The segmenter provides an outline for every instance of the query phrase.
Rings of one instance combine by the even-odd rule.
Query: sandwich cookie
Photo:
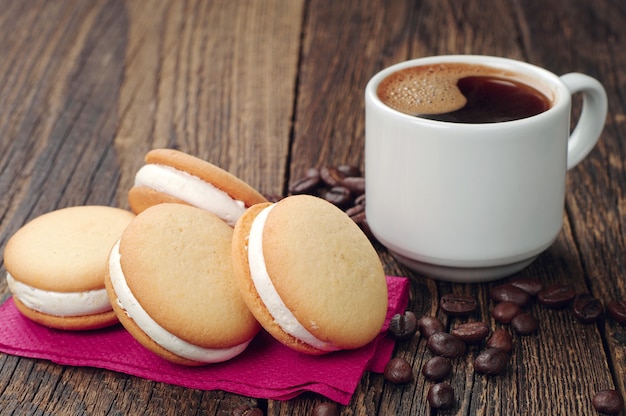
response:
[[[381,330],[386,316],[388,297],[384,270],[375,249],[357,225],[341,210],[323,199],[308,195],[298,195],[285,198],[276,203],[259,204],[248,209],[235,226],[233,240],[233,263],[238,284],[246,303],[261,325],[280,342],[298,351],[311,354],[322,354],[334,351],[361,347],[373,340]]]
[[[7,282],[17,308],[23,315],[40,324],[57,329],[72,330],[86,330],[106,327],[118,322],[110,303],[104,284],[110,250],[135,215],[129,211],[105,206],[76,206],[46,213],[30,221],[16,232],[8,241],[4,251],[4,262],[7,272]]]
[[[155,149],[147,153],[145,159],[146,163],[136,174],[134,186],[130,189],[128,197],[131,209],[137,214],[149,207],[158,203],[169,202],[187,204],[212,212],[232,226],[248,207],[260,202],[267,202],[266,198],[245,182],[226,171],[208,162],[185,153],[171,149]]]
[[[121,323],[135,339],[147,349],[172,362],[185,365],[198,365],[226,361],[243,352],[260,328],[257,322],[244,303],[233,279],[231,244],[233,229],[212,213],[188,205],[164,203],[150,207],[138,215],[126,229],[111,251],[108,273],[105,280],[111,301]]]

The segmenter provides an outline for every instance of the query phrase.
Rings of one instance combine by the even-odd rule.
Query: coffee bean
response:
[[[618,391],[611,389],[607,389],[596,393],[592,400],[592,404],[597,411],[601,413],[613,415],[619,414],[624,408],[624,401],[621,395]]]
[[[344,177],[361,177],[362,173],[359,167],[352,165],[343,164],[336,167],[337,171]]]
[[[477,355],[474,361],[474,370],[479,373],[489,375],[494,375],[502,373],[507,367],[509,359],[509,355],[500,349],[494,348],[487,348]]]
[[[350,202],[352,198],[351,192],[348,188],[341,186],[335,186],[323,193],[322,197],[329,202],[339,207],[343,207],[347,206]]]
[[[411,311],[405,311],[404,314],[396,314],[391,318],[388,331],[395,338],[399,340],[405,340],[409,339],[413,337],[417,330],[417,319],[415,314]]]
[[[341,185],[349,189],[352,193],[352,194],[356,196],[364,194],[365,190],[365,179],[362,177],[346,177],[341,181]]]
[[[358,196],[354,199],[355,206],[365,205],[366,199],[365,194],[362,194]]]
[[[522,311],[521,307],[516,303],[509,301],[504,301],[495,305],[492,310],[491,314],[495,321],[504,324],[509,324],[513,318],[521,313]]]
[[[490,292],[490,296],[493,301],[498,302],[502,302],[506,301],[516,303],[522,307],[527,305],[531,299],[529,294],[523,290],[511,284],[502,284],[491,288]]]
[[[454,392],[451,386],[447,383],[438,383],[432,385],[429,389],[427,396],[427,399],[432,409],[440,410],[449,409],[454,406]]]
[[[490,329],[488,325],[484,322],[468,322],[459,325],[449,332],[453,335],[457,337],[467,344],[476,344],[481,342],[489,335]]]
[[[290,185],[289,192],[293,194],[305,194],[310,193],[316,189],[320,183],[320,179],[319,174],[316,176],[306,176],[299,179]]]
[[[384,371],[384,378],[388,381],[395,384],[404,384],[412,381],[413,377],[413,371],[411,366],[406,360],[402,358],[397,357],[389,360],[386,365]]]
[[[344,176],[338,169],[334,167],[324,166],[319,171],[322,182],[330,187],[333,187],[341,185],[341,182]]]
[[[428,338],[427,346],[434,354],[449,358],[454,358],[459,357],[465,353],[466,347],[465,343],[459,338],[451,334],[444,332],[436,332]]]
[[[536,331],[538,327],[538,322],[536,318],[530,313],[526,312],[518,315],[512,319],[511,323],[511,327],[515,330],[515,332],[521,335],[528,335]]]
[[[507,331],[503,329],[496,329],[489,338],[486,343],[486,347],[489,348],[499,349],[508,354],[512,349],[513,346],[512,341],[512,335]]]
[[[422,316],[418,321],[418,328],[422,336],[426,338],[430,338],[434,334],[440,332],[445,332],[445,326],[442,321],[436,317],[426,316]]]
[[[534,278],[530,278],[518,277],[519,278],[514,278],[509,281],[510,284],[523,290],[532,296],[536,296],[544,287],[543,283],[538,279]]]
[[[339,411],[337,405],[334,403],[323,402],[325,403],[320,403],[315,406],[311,415],[314,416],[339,416]]]
[[[449,315],[454,316],[464,316],[469,314],[475,311],[477,307],[477,303],[475,299],[470,295],[458,294],[454,294],[450,293],[442,296],[440,301],[441,309]]]
[[[607,311],[612,318],[617,322],[622,325],[626,325],[626,301],[622,300],[623,301],[612,301],[607,304]]]
[[[263,416],[263,411],[259,408],[255,407],[251,407],[247,405],[242,405],[233,410],[232,415],[233,416]]]
[[[449,358],[439,356],[434,356],[425,363],[422,368],[422,374],[427,378],[433,381],[440,381],[444,379],[449,376],[452,371],[452,364]]]
[[[587,293],[576,295],[573,301],[572,308],[572,313],[576,319],[583,323],[591,323],[597,321],[602,316],[603,310],[603,306],[602,302]]]
[[[566,285],[556,284],[547,287],[537,294],[537,298],[541,304],[547,308],[556,309],[563,308],[568,305],[576,295],[576,292]]]
[[[347,209],[346,209],[345,213],[351,218],[356,216],[359,214],[363,214],[364,216],[365,210],[365,205],[361,204],[363,205],[355,205]]]

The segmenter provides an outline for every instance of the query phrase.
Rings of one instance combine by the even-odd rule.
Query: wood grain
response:
[[[397,1],[255,0],[98,0],[16,1],[0,0],[0,248],[27,221],[52,209],[79,204],[100,204],[127,207],[126,194],[147,150],[156,147],[174,147],[224,167],[268,195],[285,195],[289,184],[311,167],[342,164],[363,165],[364,123],[363,92],[368,79],[380,69],[402,60],[437,54],[490,54],[525,60],[561,74],[578,70],[598,78],[606,87],[610,101],[606,127],[597,146],[583,162],[568,173],[563,229],[555,244],[519,275],[568,284],[580,292],[588,292],[605,301],[626,297],[626,195],[626,147],[626,69],[626,5],[616,0],[458,2],[449,0]],[[465,357],[455,360],[450,383],[454,388],[458,404],[443,415],[595,415],[590,400],[598,389],[617,388],[626,398],[626,328],[607,318],[597,324],[582,324],[573,319],[569,310],[550,310],[535,303],[528,309],[540,319],[541,327],[534,336],[515,336],[515,346],[507,372],[497,377],[484,377],[473,372],[473,359],[480,350],[473,346]],[[228,415],[241,404],[261,407],[267,415],[305,415],[326,398],[311,393],[286,401],[255,399],[222,392],[193,390],[97,369],[59,366],[48,362],[0,354],[0,407],[2,414],[107,415],[151,414]],[[438,316],[451,328],[466,320],[485,320],[494,329],[502,326],[492,319],[489,289],[500,282],[462,285],[438,282],[401,267],[380,244],[375,244],[387,274],[411,277],[411,308],[416,314]],[[379,374],[365,373],[349,406],[340,406],[341,415],[430,415],[426,394],[431,384],[419,372],[431,355],[424,338],[418,337],[398,343],[394,353],[412,363],[416,379],[406,386],[391,385]],[[450,318],[438,308],[442,293],[468,293],[480,300],[480,311],[468,318]],[[9,297],[5,279],[0,277],[0,302]],[[575,115],[581,102],[575,96]]]

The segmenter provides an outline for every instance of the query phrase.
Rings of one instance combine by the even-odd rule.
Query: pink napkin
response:
[[[306,391],[315,392],[341,404],[348,404],[365,370],[381,373],[394,350],[394,340],[385,333],[389,320],[395,313],[404,311],[408,303],[409,279],[398,277],[387,277],[389,292],[389,305],[384,330],[373,342],[357,350],[336,352],[322,356],[310,356],[289,350],[262,330],[242,354],[231,360],[223,363],[191,368],[170,363],[147,351],[130,336],[120,325],[105,329],[83,332],[67,332],[50,329],[32,322],[19,314],[11,298],[0,307],[0,352],[31,358],[46,359],[62,365],[85,366],[107,369],[156,381],[204,390],[222,390],[251,397],[286,400]]]

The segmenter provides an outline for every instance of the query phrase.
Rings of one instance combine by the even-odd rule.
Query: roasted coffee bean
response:
[[[310,193],[315,190],[320,183],[319,174],[317,177],[313,177],[307,176],[299,179],[290,185],[289,190],[290,194],[305,194]]]
[[[611,415],[615,415],[620,413],[624,408],[624,401],[620,393],[616,390],[610,389],[597,392],[591,401],[594,407],[598,412]]]
[[[466,349],[465,343],[459,338],[451,334],[444,332],[436,332],[428,338],[427,346],[434,354],[449,358],[454,358],[459,357],[465,353]]]
[[[507,283],[508,284],[502,284],[491,288],[490,292],[490,296],[493,301],[498,302],[502,302],[507,301],[515,303],[521,306],[521,307],[525,306],[530,302],[531,298],[529,294],[523,290],[517,287]]]
[[[314,416],[339,416],[339,411],[337,406],[335,403],[323,402],[325,403],[320,403],[315,406],[311,415]]]
[[[512,335],[507,331],[503,329],[496,329],[489,338],[486,343],[486,347],[489,348],[499,349],[508,354],[512,349],[513,346],[512,341]]]
[[[365,205],[366,199],[365,194],[360,194],[362,195],[357,196],[354,201],[355,206],[358,206]]]
[[[263,416],[263,411],[259,408],[255,407],[251,407],[247,405],[242,405],[233,410],[232,415],[233,416]]]
[[[488,325],[484,322],[468,322],[459,325],[449,332],[453,335],[457,337],[467,344],[476,344],[481,342],[489,335],[490,329]]]
[[[612,301],[607,304],[607,311],[611,317],[621,325],[626,325],[626,301],[622,300],[623,301]]]
[[[478,354],[474,361],[474,370],[479,373],[489,375],[494,375],[502,373],[507,367],[509,359],[509,355],[500,349],[494,348],[487,348]]]
[[[591,323],[597,321],[602,316],[603,310],[603,306],[602,302],[595,298],[591,294],[585,293],[576,295],[572,304],[572,312],[574,317],[582,323]]]
[[[384,378],[388,381],[395,384],[404,384],[412,381],[413,377],[413,370],[410,364],[406,360],[402,358],[397,357],[389,360],[386,365],[384,371]]]
[[[323,183],[330,187],[333,187],[341,185],[341,182],[344,176],[338,169],[334,167],[324,166],[319,170],[321,179]]]
[[[432,385],[429,389],[427,396],[427,399],[431,408],[433,409],[440,410],[449,409],[453,407],[455,401],[454,396],[454,392],[451,386],[447,383],[438,383]]]
[[[352,193],[352,194],[356,196],[364,194],[365,190],[365,179],[362,177],[346,177],[341,181],[341,185],[349,189]]]
[[[417,319],[415,314],[411,311],[405,311],[404,314],[396,314],[391,318],[388,331],[395,338],[399,340],[406,340],[412,338],[417,331]]]
[[[355,205],[347,209],[346,209],[345,213],[350,217],[352,218],[356,217],[360,214],[366,215],[365,214],[365,205],[361,204],[362,205]]]
[[[518,315],[512,319],[511,323],[511,327],[515,330],[515,332],[521,335],[528,335],[536,331],[538,327],[538,321],[531,313],[527,312]]]
[[[475,311],[477,307],[477,301],[471,296],[469,295],[449,293],[442,296],[440,300],[441,309],[447,314],[453,316],[465,316]]]
[[[509,324],[513,318],[521,313],[522,311],[521,307],[516,303],[509,301],[504,301],[495,305],[492,310],[491,314],[495,321],[504,324]]]
[[[335,186],[330,189],[324,192],[322,196],[325,200],[339,207],[344,207],[348,205],[352,199],[351,191],[347,188],[342,186]]]
[[[519,278],[514,278],[508,281],[510,284],[523,290],[532,296],[536,296],[544,287],[543,283],[538,279],[534,278],[530,278],[518,277]]]
[[[422,336],[426,338],[430,338],[434,334],[440,332],[445,332],[445,326],[442,321],[436,317],[426,316],[422,316],[418,321],[418,328]]]
[[[349,165],[345,164],[344,165],[340,165],[336,167],[337,171],[344,177],[359,177],[363,176],[361,171],[359,167],[353,165]]]
[[[552,309],[562,308],[568,305],[574,298],[576,294],[574,290],[567,286],[562,284],[555,284],[545,288],[538,293],[538,301],[547,308],[554,308]]]
[[[434,356],[426,362],[423,366],[421,371],[424,376],[430,380],[435,381],[440,381],[444,379],[450,375],[452,371],[452,364],[449,358],[438,356]]]

